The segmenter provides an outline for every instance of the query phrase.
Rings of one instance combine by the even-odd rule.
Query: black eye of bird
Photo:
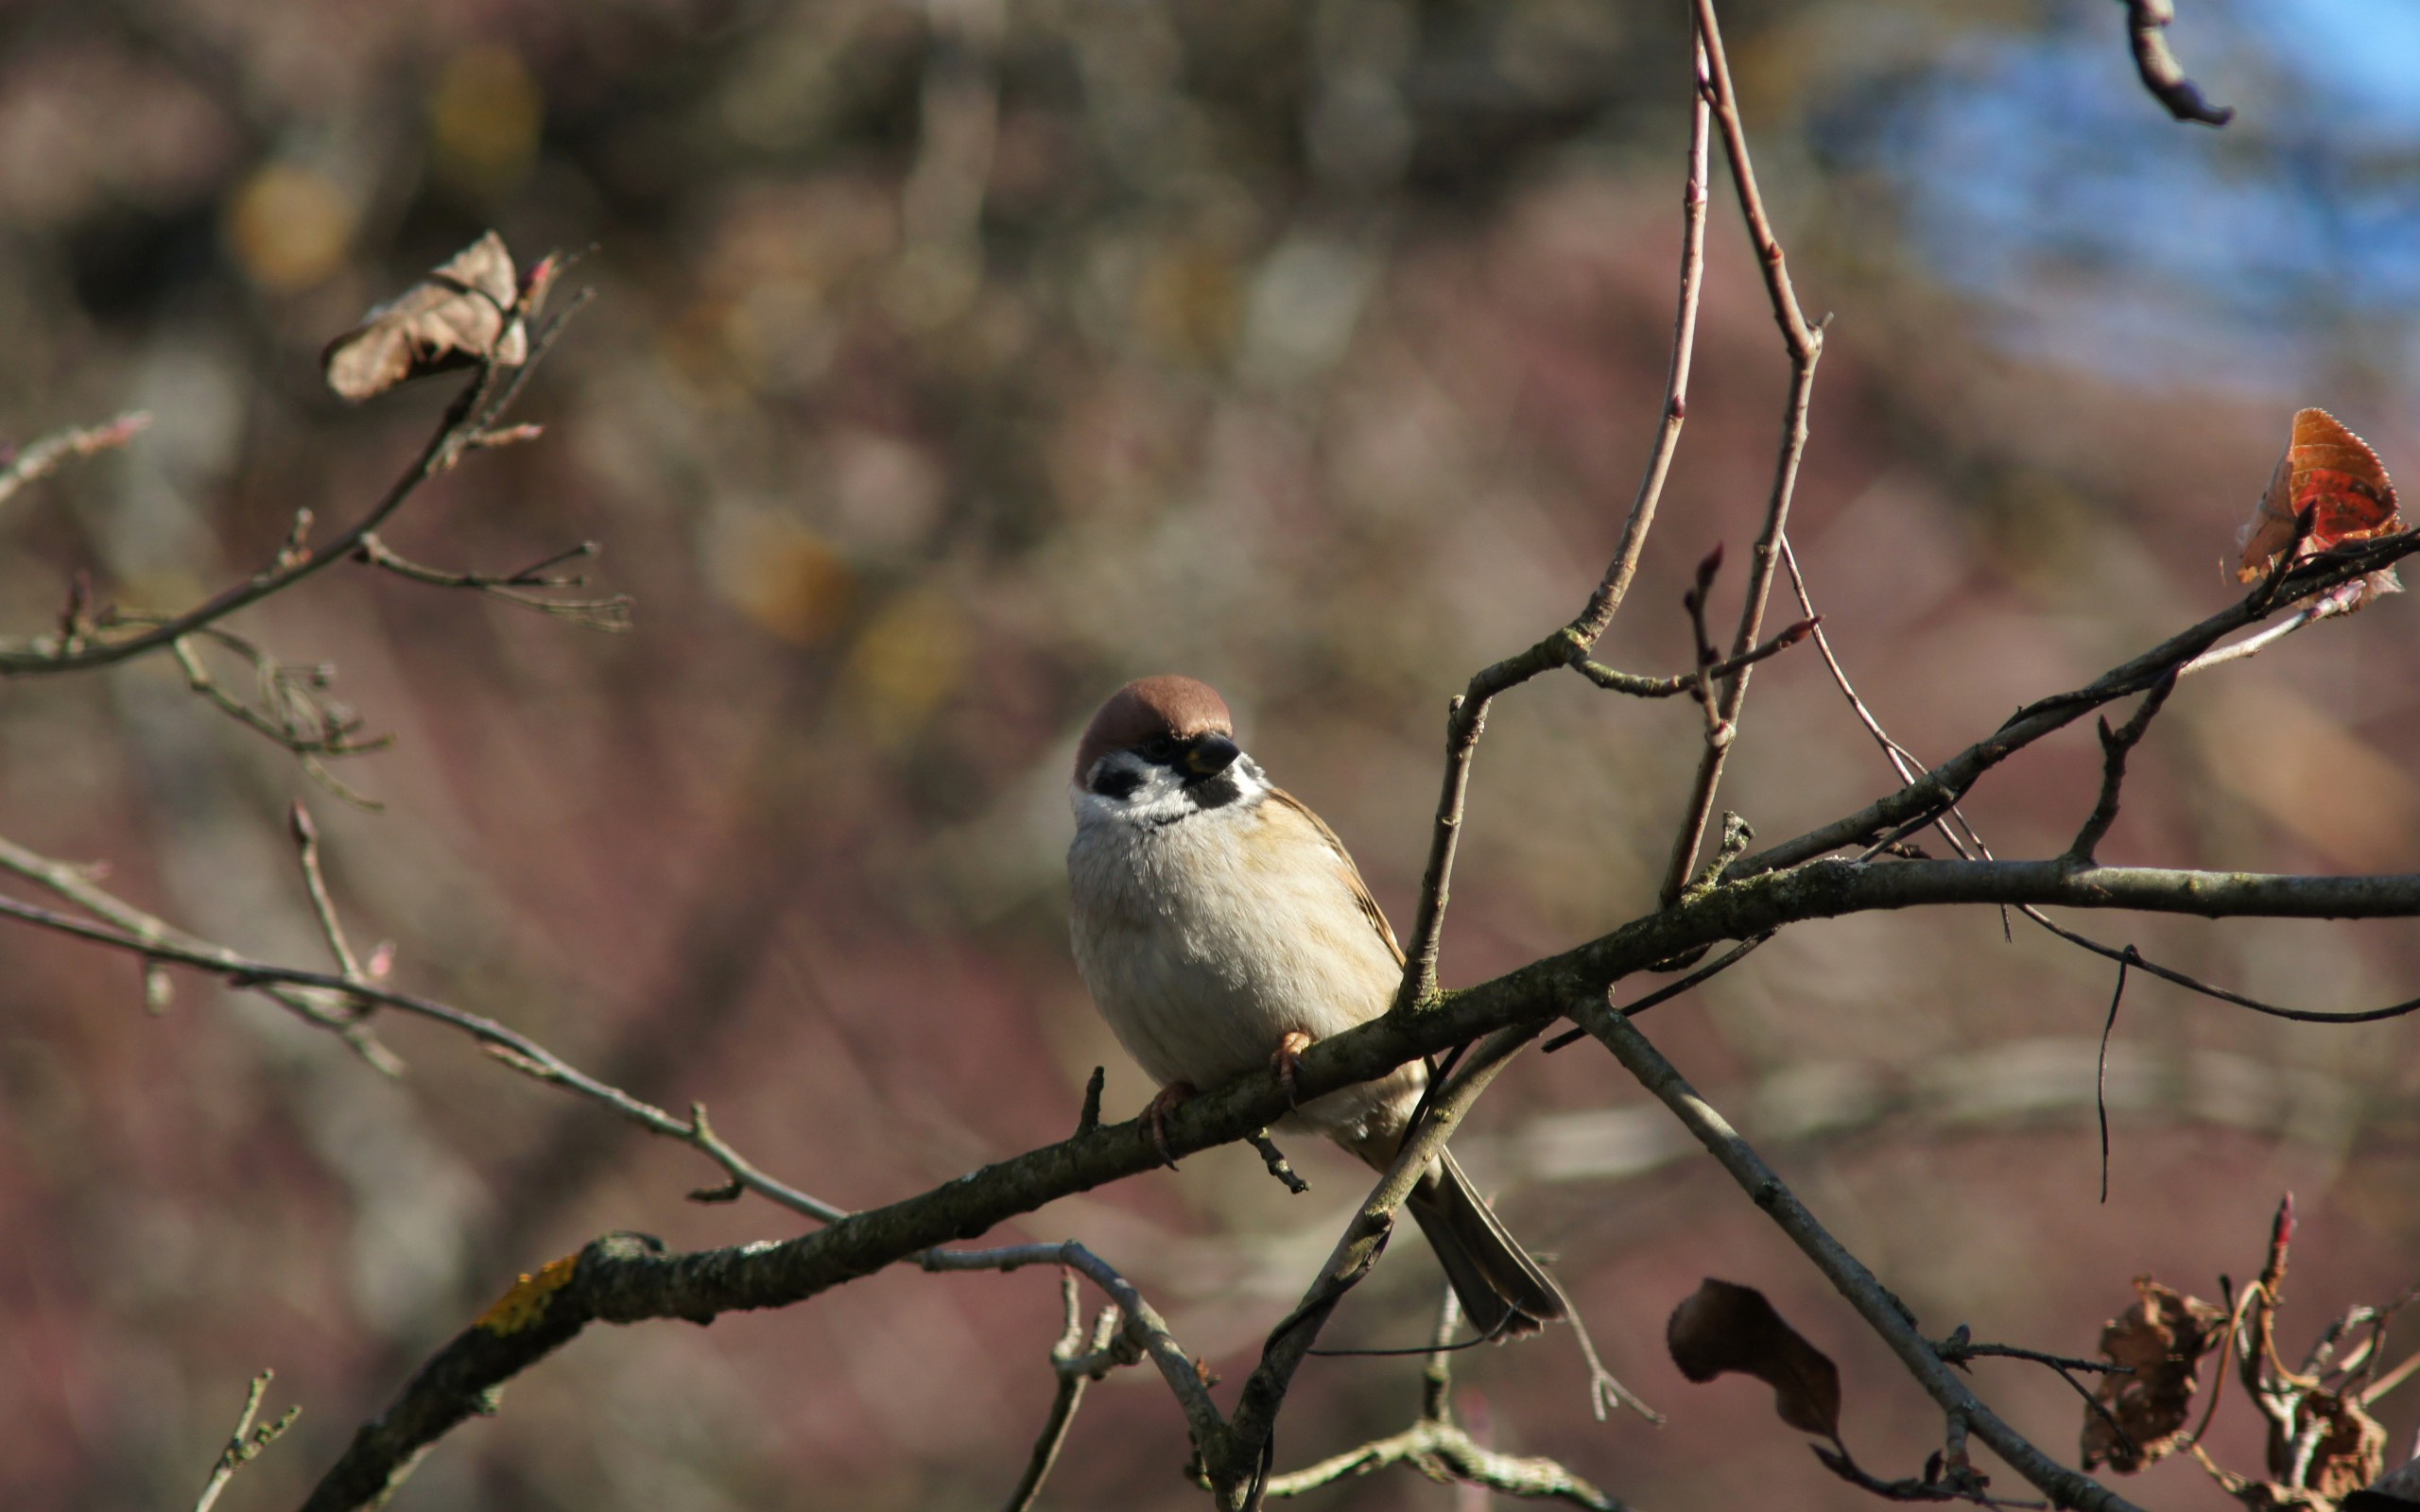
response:
[[[1172,763],[1179,752],[1180,743],[1171,736],[1158,735],[1144,741],[1138,748],[1140,754],[1152,763],[1162,765]]]

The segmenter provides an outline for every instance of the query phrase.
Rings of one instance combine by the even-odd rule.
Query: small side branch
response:
[[[148,412],[131,411],[99,426],[65,429],[42,438],[0,460],[0,505],[28,485],[58,471],[68,463],[124,446],[147,430],[152,421]]]
[[[1700,674],[1692,673],[1655,678],[1627,673],[1584,659],[1572,663],[1574,670],[1600,688],[1636,697],[1658,699],[1696,691]],[[1770,658],[1801,643],[1820,625],[1819,617],[1801,620],[1745,654],[1717,662],[1705,669],[1703,676],[1716,679],[1725,679],[1739,669]]]
[[[1065,1326],[1049,1357],[1058,1383],[1053,1405],[1030,1454],[1026,1470],[1005,1503],[1004,1512],[1029,1512],[1063,1447],[1087,1386],[1117,1366],[1139,1363],[1139,1354],[1128,1359],[1118,1346],[1126,1340],[1118,1326],[1122,1314],[1115,1306],[1103,1309],[1088,1336],[1077,1280],[1073,1272],[1062,1274]]]
[[[602,549],[599,541],[585,541],[509,575],[449,572],[415,562],[391,550],[374,531],[363,536],[354,553],[355,559],[413,582],[435,587],[472,591],[576,624],[615,634],[631,630],[633,601],[628,594],[617,593],[602,597],[562,597],[544,591],[586,587],[585,576],[556,576],[551,570],[570,560],[596,557]]]
[[[2103,753],[2103,774],[2096,805],[2066,851],[2066,859],[2079,866],[2092,865],[2098,844],[2106,836],[2116,818],[2129,754],[2141,740],[2174,688],[2181,672],[2172,669],[2152,686],[2133,716],[2114,732],[2105,717],[2098,721],[2098,731]]]
[[[255,1426],[255,1418],[275,1372],[265,1368],[251,1383],[239,1419],[213,1472],[194,1505],[193,1512],[209,1512],[233,1476],[285,1433],[300,1416],[301,1406],[289,1407],[279,1420]]]
[[[849,1214],[758,1170],[712,1131],[699,1107],[686,1121],[580,1071],[543,1044],[489,1018],[391,988],[368,977],[263,963],[183,933],[115,898],[65,864],[47,860],[0,838],[0,868],[40,883],[106,920],[99,923],[0,896],[0,916],[140,956],[150,966],[182,966],[220,978],[232,988],[263,992],[313,1025],[338,1033],[382,1071],[401,1071],[392,1055],[359,1032],[364,1005],[386,1006],[450,1027],[476,1040],[492,1057],[524,1074],[601,1104],[652,1133],[688,1145],[720,1164],[733,1182],[801,1214],[830,1224]]]
[[[2178,121],[2221,127],[2233,120],[2235,109],[2211,103],[2187,73],[2167,43],[2165,31],[2174,19],[2172,0],[2121,0],[2127,10],[2131,48],[2142,84]]]
[[[1757,1206],[1779,1226],[1884,1341],[1924,1389],[2056,1505],[2090,1512],[2140,1512],[2134,1504],[2090,1478],[2059,1464],[2020,1435],[1976,1398],[1917,1330],[1904,1304],[1829,1233],[1745,1140],[1715,1110],[1627,1018],[1607,1006],[1589,1005],[1580,1017],[1615,1057],[1694,1134]]]

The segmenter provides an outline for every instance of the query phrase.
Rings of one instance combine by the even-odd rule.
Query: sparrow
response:
[[[1126,1051],[1163,1089],[1146,1112],[1158,1138],[1167,1112],[1184,1098],[1272,1066],[1290,1091],[1293,1059],[1311,1043],[1377,1018],[1390,1008],[1402,978],[1405,958],[1389,923],[1339,837],[1309,807],[1271,782],[1236,743],[1228,705],[1209,685],[1184,676],[1150,676],[1126,685],[1101,705],[1080,743],[1070,789],[1077,829],[1068,855],[1073,954],[1092,998]],[[1558,1287],[1510,1235],[1448,1152],[1442,1152],[1408,1201],[1475,1327],[1489,1336],[1510,1337],[1565,1315]],[[1298,1106],[1278,1126],[1323,1134],[1376,1170],[1390,1167],[1427,1082],[1426,1065],[1415,1061],[1375,1080],[1333,1091]]]

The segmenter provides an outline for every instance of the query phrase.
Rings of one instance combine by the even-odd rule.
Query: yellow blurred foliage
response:
[[[482,195],[501,194],[520,184],[535,161],[544,111],[540,89],[516,53],[502,45],[481,44],[457,52],[441,72],[429,97],[429,123],[437,170],[445,180]]]
[[[316,285],[336,270],[349,248],[355,225],[354,208],[343,192],[322,173],[300,164],[272,163],[260,167],[239,184],[226,204],[221,232],[233,258],[255,285],[275,292],[290,292]]]
[[[854,593],[853,573],[842,557],[804,525],[766,510],[735,511],[718,525],[711,553],[713,577],[722,595],[756,626],[780,639],[802,646],[819,644],[833,632],[849,608]]]
[[[949,593],[935,588],[910,588],[894,595],[877,609],[848,653],[843,672],[843,691],[862,730],[876,746],[896,746],[911,739],[962,680],[971,649],[970,632],[963,610]]]
[[[1231,259],[1213,248],[1197,245],[1177,248],[1150,261],[1135,289],[1135,313],[1139,327],[1164,354],[1199,366],[1213,366],[1225,360],[1239,328],[1243,305],[1239,283]]]

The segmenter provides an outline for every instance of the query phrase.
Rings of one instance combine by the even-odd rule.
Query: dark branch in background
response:
[[[2175,18],[2171,0],[2121,0],[2127,10],[2131,46],[2140,78],[2148,91],[2178,120],[2221,127],[2233,120],[2235,109],[2211,103],[2186,72],[2168,45],[2164,31]]]
[[[164,648],[350,556],[426,482],[451,470],[468,452],[489,444],[501,419],[568,322],[587,301],[591,291],[582,290],[531,337],[526,362],[509,369],[491,358],[483,361],[444,414],[437,430],[415,460],[365,515],[328,541],[316,547],[291,538],[271,564],[190,610],[147,622],[136,633],[117,637],[65,634],[0,646],[0,677],[74,672],[117,663]],[[525,320],[530,312],[517,304],[512,318]]]
[[[1865,1266],[1838,1243],[1754,1151],[1625,1017],[1609,1006],[1589,1005],[1580,1016],[1585,1027],[1696,1136],[1754,1203],[1782,1228],[1902,1362],[1915,1381],[1955,1419],[1964,1424],[2016,1472],[2049,1497],[2054,1505],[2086,1512],[2140,1512],[2134,1504],[2097,1482],[2053,1460],[1980,1402],[1921,1333],[1904,1303],[1881,1284]]]
[[[148,428],[152,419],[147,411],[127,413],[100,426],[61,430],[43,438],[19,450],[8,451],[0,464],[0,505],[28,485],[56,472],[68,463],[123,446]]]
[[[2100,1203],[2107,1203],[2110,1145],[2106,1095],[2106,1081],[2108,1048],[2126,986],[2129,969],[2137,961],[2133,946],[2128,945],[2119,961],[2119,967],[2100,1041],[2096,1066],[2095,1102],[2100,1142]]]

